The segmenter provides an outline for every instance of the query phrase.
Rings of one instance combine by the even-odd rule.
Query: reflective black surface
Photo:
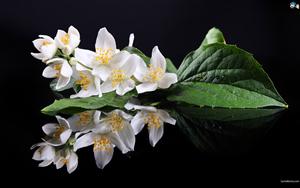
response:
[[[16,1],[2,2],[0,7],[1,59],[1,168],[4,175],[0,178],[14,184],[19,182],[32,186],[71,184],[94,184],[99,187],[128,186],[154,185],[183,183],[184,185],[221,184],[280,184],[280,180],[293,179],[300,180],[299,93],[298,95],[299,75],[300,11],[289,9],[289,1],[274,2],[270,1],[185,1],[174,0],[156,1],[84,1]],[[48,86],[49,81],[41,76],[44,65],[30,56],[30,52],[35,50],[30,42],[40,34],[55,35],[57,29],[66,29],[71,24],[78,28],[82,38],[81,47],[93,49],[97,32],[100,27],[106,26],[115,37],[119,48],[127,45],[129,33],[134,32],[136,37],[135,45],[149,55],[153,46],[158,45],[165,56],[171,58],[177,66],[188,52],[198,47],[206,32],[214,25],[222,30],[228,43],[235,44],[252,53],[269,74],[279,92],[289,105],[289,109],[282,112],[267,115],[263,112],[256,113],[264,115],[257,118],[245,118],[251,112],[220,112],[217,119],[207,111],[196,120],[189,118],[184,121],[196,121],[199,126],[189,126],[185,127],[166,125],[164,135],[156,147],[152,148],[148,142],[147,129],[138,135],[135,152],[125,155],[116,150],[113,160],[103,171],[99,170],[94,163],[92,148],[79,151],[79,166],[74,174],[68,175],[65,169],[57,171],[54,166],[39,169],[36,162],[31,159],[33,152],[29,150],[30,146],[39,141],[42,135],[41,126],[55,119],[41,114],[40,110],[55,99]],[[195,113],[182,108],[179,115],[189,112]],[[192,143],[187,135],[194,138]]]

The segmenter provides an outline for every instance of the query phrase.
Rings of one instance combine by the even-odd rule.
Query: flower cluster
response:
[[[76,86],[81,87],[78,92],[70,96],[70,98],[84,98],[94,96],[102,97],[102,93],[106,93],[115,91],[117,95],[122,96],[135,88],[138,94],[146,92],[154,91],[159,88],[164,89],[168,88],[173,84],[177,82],[177,74],[166,72],[166,60],[159,50],[157,46],[153,48],[150,62],[146,62],[139,56],[126,51],[117,49],[114,37],[104,27],[99,30],[95,45],[95,51],[78,48],[80,41],[80,35],[76,27],[70,26],[67,32],[58,30],[54,39],[45,35],[39,35],[40,38],[33,41],[35,47],[40,53],[32,53],[32,56],[44,62],[47,66],[44,70],[42,75],[47,78],[54,78],[56,84],[54,90],[61,91]],[[139,133],[146,124],[148,128],[150,145],[155,146],[162,136],[164,122],[175,125],[176,120],[171,117],[167,111],[151,106],[146,106],[140,105],[140,101],[136,100],[127,102],[123,109],[116,109],[108,112],[101,109],[81,112],[74,115],[66,119],[57,115],[56,118],[58,123],[49,123],[43,126],[42,128],[46,136],[41,143],[35,144],[32,149],[38,147],[33,156],[34,160],[41,161],[40,167],[49,166],[52,162],[58,169],[66,165],[69,173],[71,173],[77,168],[78,162],[77,150],[92,145],[97,166],[102,169],[109,163],[113,155],[114,147],[117,147],[123,154],[134,150],[135,142],[135,135]],[[132,33],[129,38],[129,46],[133,46],[134,36]]]

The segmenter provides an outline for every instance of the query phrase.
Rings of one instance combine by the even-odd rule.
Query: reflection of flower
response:
[[[39,161],[43,161],[39,164],[39,167],[45,167],[51,164],[54,160],[55,155],[55,151],[54,147],[45,142],[41,142],[41,143],[36,144],[31,147],[31,149],[33,149],[37,147],[39,147],[34,153],[32,159]]]
[[[94,155],[97,166],[102,169],[109,163],[112,158],[113,154],[113,147],[116,146],[124,153],[134,149],[135,141],[135,136],[130,124],[129,121],[132,117],[122,111],[118,110],[115,110],[106,114],[106,117],[100,120],[98,125],[91,132],[84,135],[78,138],[74,145],[74,149],[75,151],[81,148],[89,146],[94,144]]]
[[[66,165],[68,173],[71,173],[75,171],[78,165],[78,157],[76,153],[72,150],[67,148],[63,148],[65,149],[58,150],[56,153],[54,160],[54,164],[55,164],[57,169],[59,169]]]
[[[156,45],[153,49],[149,67],[147,67],[145,63],[139,63],[136,71],[134,75],[138,80],[138,81],[142,82],[141,84],[136,87],[138,93],[142,93],[157,90],[155,89],[160,88],[164,89],[169,88],[171,84],[173,84],[177,82],[177,75],[174,73],[166,73],[166,61],[164,57],[159,50],[157,46]]]
[[[157,109],[154,107],[150,106],[146,106],[136,105],[131,103],[127,103],[125,107],[129,110],[133,109],[138,110],[139,110],[132,120],[131,123],[133,129],[135,134],[138,134],[143,128],[146,124],[148,125],[149,137],[150,144],[154,147],[159,140],[160,140],[163,135],[164,129],[163,124],[164,126],[164,122],[174,125],[175,125],[176,121],[176,120],[171,117],[167,111],[159,109]]]

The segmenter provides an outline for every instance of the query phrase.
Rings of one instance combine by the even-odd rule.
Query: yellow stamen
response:
[[[116,132],[121,131],[124,127],[124,125],[123,118],[116,113],[113,112],[113,113],[108,116],[107,119],[109,124],[111,125],[112,131]]]
[[[56,72],[56,77],[59,77],[60,76],[60,72],[62,67],[62,64],[55,64],[53,67],[53,68]]]
[[[91,84],[91,80],[90,79],[87,75],[82,72],[79,72],[80,79],[76,81],[76,84],[81,86],[82,89],[87,90],[89,85]]]
[[[111,152],[112,150],[111,143],[109,139],[108,140],[107,136],[101,136],[95,139],[94,140],[94,145],[93,150],[96,151],[109,151]]]
[[[63,159],[63,164],[65,165],[70,161],[68,159]]]
[[[56,139],[60,138],[60,135],[63,134],[61,133],[65,131],[65,127],[63,126],[57,126],[55,131],[53,135],[54,138]]]
[[[61,41],[64,45],[68,45],[70,42],[70,35],[67,33],[65,34],[61,37]]]
[[[91,116],[90,112],[83,112],[79,114],[79,122],[78,122],[80,125],[85,126],[89,124],[91,120]]]
[[[96,61],[99,61],[101,65],[102,64],[108,64],[111,59],[113,55],[113,51],[112,48],[107,49],[97,48],[96,49]]]
[[[52,44],[52,42],[45,40],[42,42],[42,46],[47,46],[51,44]]]
[[[163,73],[164,73],[163,69],[159,67],[156,67],[156,68],[151,65],[150,64],[149,71],[148,75],[144,78],[146,81],[153,82],[153,83],[158,81],[163,77]]]
[[[122,82],[126,79],[126,75],[125,75],[123,70],[120,70],[116,69],[112,71],[111,79],[112,83],[113,88],[114,87],[121,83]]]
[[[159,128],[161,125],[161,121],[159,117],[156,113],[151,112],[150,114],[149,112],[144,120],[147,125],[148,123],[148,127],[151,128]]]

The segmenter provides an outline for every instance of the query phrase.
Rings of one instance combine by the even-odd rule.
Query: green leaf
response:
[[[182,102],[199,106],[219,107],[228,108],[257,108],[271,106],[286,107],[285,103],[283,103],[263,94],[245,89],[231,85],[200,82],[183,82],[175,85],[169,92],[170,92],[167,98],[169,101],[178,102]]]
[[[123,49],[124,50],[125,50],[132,54],[135,54],[141,57],[145,62],[146,63],[148,64],[150,62],[150,58],[143,53],[143,52],[138,49],[134,47],[130,47],[128,46]]]
[[[200,48],[206,45],[216,43],[221,43],[226,44],[225,39],[222,32],[218,29],[214,27],[215,28],[210,29],[206,35],[205,38],[201,44]]]
[[[215,84],[219,84],[233,86],[228,89],[237,88],[247,90],[252,93],[260,94],[262,96],[268,97],[277,101],[274,105],[278,106],[278,103],[282,103],[279,106],[287,106],[285,102],[275,88],[271,80],[258,62],[254,58],[252,55],[247,52],[232,45],[228,45],[219,43],[206,45],[188,57],[184,63],[186,63],[185,67],[180,66],[178,72],[179,82],[205,82]]]
[[[87,110],[94,110],[99,109],[104,107],[123,108],[124,106],[128,101],[131,97],[135,96],[135,92],[130,92],[123,96],[119,96],[117,95],[113,92],[109,93],[107,93],[100,97],[95,96],[86,98],[69,99],[65,99],[55,100],[54,103],[42,109],[42,113],[46,114],[47,115],[55,115],[59,113],[72,114],[80,112]]]
[[[177,68],[175,66],[169,58],[166,58],[166,71],[172,73],[176,73],[177,72]]]
[[[132,54],[135,54],[139,56],[143,59],[146,64],[149,64],[150,62],[150,57],[147,56],[142,52],[138,49],[134,47],[130,47],[128,46],[123,49],[124,50],[125,50]],[[168,72],[175,73],[177,72],[177,68],[175,66],[169,58],[165,58],[166,60],[166,71]]]
[[[180,75],[181,75],[183,71],[187,68],[194,59],[196,59],[203,50],[203,48],[207,45],[215,43],[224,43],[225,45],[225,39],[222,33],[219,29],[215,28],[213,28],[209,30],[201,44],[199,48],[194,51],[192,51],[186,55],[186,56],[178,69],[177,74]]]

